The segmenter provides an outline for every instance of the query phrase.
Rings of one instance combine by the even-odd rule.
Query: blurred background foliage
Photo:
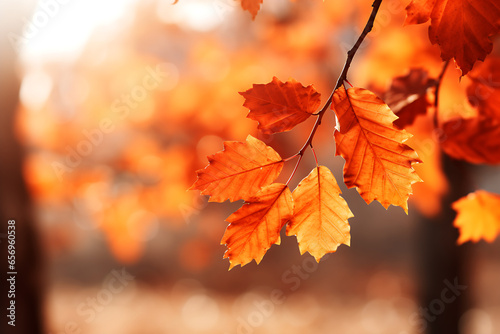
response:
[[[48,333],[63,333],[68,322],[75,321],[84,333],[251,333],[416,333],[420,330],[411,319],[418,308],[419,252],[427,246],[416,235],[421,217],[434,217],[441,211],[440,202],[449,185],[441,170],[440,150],[432,135],[432,123],[428,117],[420,117],[409,132],[415,134],[410,143],[426,163],[416,166],[425,183],[415,184],[408,217],[399,207],[386,210],[377,202],[367,206],[354,189],[341,189],[355,216],[351,221],[352,247],[342,247],[317,267],[311,265],[308,254],[300,256],[294,238],[284,237],[281,247],[273,246],[259,266],[253,264],[227,272],[228,262],[222,258],[225,248],[219,244],[226,225],[224,219],[242,203],[210,204],[196,192],[186,191],[195,180],[195,170],[207,165],[206,156],[222,149],[223,140],[243,140],[250,133],[275,148],[283,158],[297,153],[308,135],[313,121],[309,120],[288,133],[268,137],[258,132],[255,123],[247,118],[240,92],[276,76],[284,81],[291,77],[305,85],[314,84],[325,102],[345,61],[345,54],[357,38],[371,10],[371,0],[265,1],[255,21],[232,0],[181,0],[175,5],[166,0],[90,1],[73,0],[61,5],[52,18],[23,42],[19,54],[20,102],[15,123],[15,131],[27,154],[22,170],[34,203],[36,226],[40,237],[46,281],[43,307]],[[348,78],[352,84],[384,93],[393,77],[407,74],[411,68],[425,67],[434,78],[442,69],[438,49],[429,45],[426,26],[402,27],[407,0],[384,0],[373,30],[357,54]],[[463,333],[492,334],[500,331],[499,242],[475,246],[471,271],[474,306],[461,320]],[[88,297],[94,297],[111,270],[123,267],[136,278],[89,322],[76,311]],[[464,89],[469,81],[450,69],[443,84],[440,103],[445,117],[473,111],[466,101]],[[328,114],[314,141],[320,163],[332,169],[337,179],[342,180],[343,159],[336,157],[333,139],[334,115]],[[246,330],[242,324],[256,310],[255,301],[268,300],[272,289],[281,289],[287,298],[268,315],[256,326]],[[480,185],[499,185],[498,169],[480,168],[475,181]],[[315,166],[313,156],[306,156],[291,184],[292,188]],[[294,166],[286,166],[279,180],[285,181]],[[294,266],[306,266],[304,277],[293,271]],[[158,84],[147,90],[145,81]]]

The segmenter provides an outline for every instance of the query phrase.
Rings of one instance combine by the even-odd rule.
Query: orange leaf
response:
[[[336,147],[336,155],[341,155],[346,161],[344,168],[344,181],[348,188],[356,187],[361,196],[368,204],[377,199],[387,210],[389,205],[401,206],[407,214],[408,209],[407,204],[408,197],[412,193],[411,184],[422,181],[412,167],[412,164],[421,162],[416,152],[404,143],[412,135],[403,130],[397,130],[392,123],[397,117],[382,100],[370,91],[360,88],[350,88],[347,92],[342,85],[334,94],[332,106],[338,118],[338,122],[335,133]]]
[[[207,157],[210,164],[203,169],[197,171],[198,177],[197,181],[193,184],[190,190],[201,190],[201,195],[211,195],[209,201],[218,202],[222,202],[226,200],[235,201],[241,199],[247,199],[259,191],[262,187],[270,184],[277,178],[283,167],[284,162],[275,150],[261,141],[249,135],[245,142],[228,141],[224,143],[224,150]]]
[[[230,269],[239,264],[243,266],[254,259],[259,264],[268,249],[274,244],[280,244],[280,231],[286,222],[293,217],[293,200],[292,195],[288,187],[283,184],[276,183],[265,187],[254,196],[247,201],[248,203],[244,205],[225,220],[231,224],[229,224],[221,241],[221,244],[226,244],[228,248],[223,258],[229,258],[230,264]]]
[[[500,57],[495,58],[489,57],[485,62],[473,70],[469,75],[469,77],[473,82],[467,87],[467,93],[468,99],[471,105],[477,107],[480,115],[493,118],[498,122],[500,122]]]
[[[453,225],[459,229],[460,235],[456,243],[461,244],[467,241],[477,242],[481,239],[491,242],[495,239],[500,231],[500,195],[494,194],[483,190],[479,190],[460,199],[452,204],[453,209],[457,211],[457,215]]]
[[[500,128],[498,121],[485,117],[475,117],[470,119],[461,118],[457,118],[446,121],[441,127],[441,147],[448,155],[456,159],[463,160],[477,164],[496,164],[500,163]]]
[[[320,166],[312,170],[312,171],[307,177],[302,180],[292,194],[295,206],[293,217],[287,226],[287,236],[296,235],[298,241],[301,254],[307,251],[318,261],[327,253],[335,252],[338,246],[342,244],[350,245],[350,227],[348,223],[348,218],[353,217],[353,215],[344,199],[340,196],[341,191],[332,173],[327,167]]]
[[[435,84],[434,80],[429,78],[426,70],[420,68],[418,69],[411,69],[407,75],[394,78],[389,89],[384,95],[384,100],[390,108],[398,117],[398,119],[394,121],[394,125],[401,129],[412,124],[418,115],[425,115],[430,104],[427,98],[427,90]]]
[[[264,0],[241,0],[241,8],[242,6],[243,10],[246,10],[250,12],[252,16],[252,20],[253,18],[254,20],[258,12],[263,1]]]
[[[414,148],[423,162],[413,166],[417,173],[425,182],[413,184],[413,194],[410,200],[423,215],[429,218],[435,217],[442,211],[442,199],[447,193],[449,189],[448,181],[442,167],[442,152],[439,144],[436,140],[434,134],[435,129],[433,123],[432,115],[428,115],[417,119],[411,126],[407,127],[407,131],[411,132],[414,136],[407,141],[407,144]]]
[[[312,85],[305,87],[298,82],[292,79],[284,83],[274,76],[273,79],[269,84],[254,84],[253,87],[245,92],[239,92],[245,99],[244,106],[251,109],[247,117],[259,122],[258,129],[265,133],[274,133],[287,131],[309,118],[321,104],[320,95]]]
[[[447,120],[441,127],[440,141],[442,149],[450,156],[454,158],[478,164],[500,164],[500,72],[498,68],[500,62],[500,58],[489,58],[486,62],[472,71],[469,76],[472,82],[467,88],[468,99],[471,105],[476,106],[478,111],[477,116],[470,118],[466,118],[458,117]]]
[[[454,58],[463,75],[470,71],[477,60],[483,60],[492,50],[492,43],[490,37],[500,31],[500,2],[496,0],[413,0],[407,7],[407,16],[405,24],[415,24],[426,23],[430,18],[429,38],[432,44],[440,44],[441,56],[444,61]]]

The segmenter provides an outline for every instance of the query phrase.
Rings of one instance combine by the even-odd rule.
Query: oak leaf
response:
[[[309,252],[318,262],[325,254],[335,252],[338,246],[342,244],[350,245],[350,228],[348,221],[353,215],[344,199],[340,196],[341,191],[332,173],[327,167],[319,166],[312,170],[310,174],[302,180],[292,194],[295,206],[293,217],[287,226],[287,236],[296,235],[301,254]]]
[[[425,115],[430,104],[427,97],[427,90],[435,84],[435,80],[430,78],[426,70],[420,68],[416,69],[411,69],[407,75],[394,78],[388,91],[384,94],[383,99],[390,108],[399,118],[392,123],[401,129],[412,124],[417,116],[421,115]]]
[[[263,2],[263,0],[241,0],[241,7],[244,9],[242,10],[246,10],[250,12],[252,16],[252,19],[256,19],[255,18],[259,10],[261,5]]]
[[[246,117],[259,122],[258,128],[263,132],[268,134],[286,131],[290,130],[298,124],[307,120],[314,113],[321,103],[320,95],[312,85],[305,87],[301,84],[293,79],[291,79],[284,83],[274,76],[272,82],[265,84],[254,84],[252,88],[244,92],[239,92],[245,99],[244,106],[251,110]]]
[[[248,200],[242,207],[227,218],[226,221],[230,223],[227,228],[221,241],[221,244],[227,244],[227,250],[224,255],[224,258],[229,258],[230,264],[230,269],[239,264],[242,266],[254,260],[259,264],[268,249],[274,244],[280,244],[280,231],[287,221],[292,218],[293,212],[293,200],[292,195],[288,187],[284,184],[275,183],[265,187],[259,192]]]
[[[492,43],[490,37],[500,31],[500,2],[496,0],[414,0],[406,7],[407,15],[405,24],[420,24],[431,20],[429,31],[429,38],[432,44],[440,44],[441,56],[444,61],[454,58],[463,75],[470,71],[477,60],[483,60],[492,50]]]
[[[344,181],[348,188],[356,187],[361,196],[368,204],[377,199],[387,210],[389,205],[401,206],[408,213],[407,199],[412,192],[411,184],[422,181],[412,167],[412,164],[421,162],[416,152],[404,143],[412,135],[403,130],[398,130],[393,125],[393,121],[398,118],[383,101],[370,91],[360,88],[351,88],[347,90],[342,86],[334,92],[332,107],[335,111],[338,120],[335,133],[336,147],[336,155],[341,155],[346,161],[344,168]]]
[[[442,149],[450,156],[457,159],[477,164],[496,164],[500,163],[500,127],[497,120],[494,120],[487,117],[475,117],[471,118],[457,118],[451,119],[442,124],[441,129],[441,133],[438,139],[440,140]]]
[[[480,190],[463,197],[452,204],[452,208],[458,212],[453,225],[458,228],[460,233],[457,243],[462,244],[467,241],[477,242],[481,239],[491,242],[495,239],[500,231],[500,195],[495,194]]]
[[[209,201],[216,202],[222,202],[228,199],[231,201],[242,199],[246,200],[259,191],[261,188],[270,184],[277,178],[283,167],[284,162],[278,153],[272,148],[261,141],[249,135],[244,142],[228,141],[224,143],[224,150],[216,153],[207,157],[209,161],[209,165],[204,168],[197,171],[198,179],[189,190],[200,190],[202,195],[210,195]]]

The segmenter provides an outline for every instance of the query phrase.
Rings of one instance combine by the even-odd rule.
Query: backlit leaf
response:
[[[332,173],[327,167],[319,166],[312,171],[307,177],[302,180],[293,192],[293,197],[295,206],[293,217],[287,226],[287,235],[296,235],[298,241],[301,254],[308,252],[315,257],[318,262],[325,254],[335,252],[338,246],[342,244],[350,245],[350,227],[348,223],[348,218],[353,217],[353,215],[344,199],[340,196],[341,191]]]
[[[457,211],[457,216],[453,225],[459,229],[460,235],[456,243],[461,244],[467,241],[477,242],[481,239],[491,242],[495,239],[500,231],[500,195],[494,194],[483,190],[479,190],[460,199],[452,204],[453,209]]]
[[[400,206],[407,212],[407,200],[412,191],[411,184],[422,181],[412,167],[412,164],[421,162],[416,152],[404,143],[412,135],[403,130],[397,130],[392,123],[397,117],[382,100],[370,91],[360,88],[351,88],[346,91],[342,85],[334,94],[332,106],[338,118],[338,122],[335,133],[336,147],[336,155],[341,155],[346,161],[344,168],[344,181],[348,188],[356,187],[361,196],[368,204],[377,199],[386,209],[390,205]]]
[[[274,244],[280,244],[280,231],[287,221],[292,218],[293,212],[293,200],[292,195],[288,187],[284,184],[275,183],[265,187],[225,220],[231,224],[229,224],[221,241],[221,244],[227,244],[227,250],[224,255],[224,258],[229,258],[230,264],[230,269],[239,264],[242,266],[254,260],[259,264],[267,250]]]
[[[490,37],[500,31],[500,2],[496,0],[413,0],[407,7],[407,16],[405,24],[415,24],[426,23],[430,18],[431,22],[429,30],[429,36],[431,43],[440,45],[442,60],[447,60],[454,58],[463,75],[470,71],[477,60],[483,60],[492,50],[492,43]]]
[[[249,135],[245,142],[240,142],[232,141],[224,142],[224,150],[207,157],[209,161],[209,165],[203,169],[197,171],[198,177],[197,181],[193,184],[190,190],[200,190],[202,195],[210,195],[209,201],[222,202],[228,199],[231,201],[242,199],[246,200],[256,193],[263,187],[270,184],[277,178],[283,167],[284,162],[276,151],[261,141]]]

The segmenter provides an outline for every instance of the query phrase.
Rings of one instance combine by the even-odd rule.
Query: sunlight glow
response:
[[[215,28],[222,23],[224,16],[227,12],[221,11],[217,5],[217,1],[191,0],[183,0],[174,5],[168,0],[158,0],[157,12],[158,18],[163,22],[167,24],[175,24],[187,29],[198,31],[209,31]],[[232,7],[227,8],[232,9]]]
[[[45,58],[54,59],[77,57],[96,27],[104,25],[110,26],[124,15],[135,0],[109,0],[105,1],[93,0],[39,0],[31,18],[25,18],[24,30],[21,36],[17,36],[19,49],[22,58],[26,60]]]

